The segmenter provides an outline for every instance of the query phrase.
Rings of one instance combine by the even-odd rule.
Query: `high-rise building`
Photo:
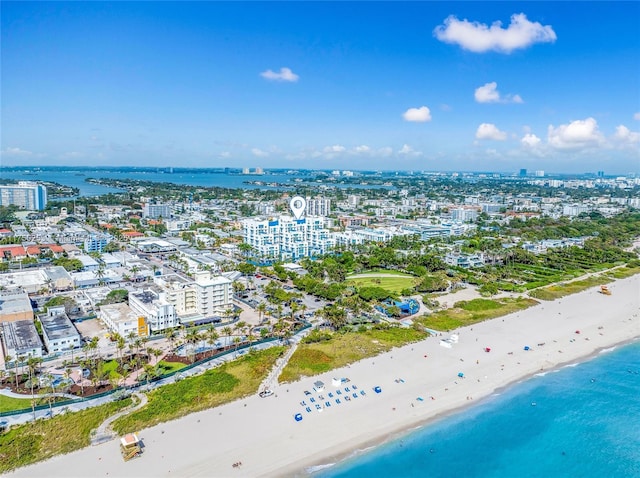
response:
[[[14,205],[27,210],[44,210],[47,204],[47,191],[45,186],[34,182],[21,181],[16,185],[6,185],[0,186],[0,206],[5,206]]]
[[[145,203],[143,210],[143,217],[148,218],[156,219],[162,217],[163,219],[167,219],[171,218],[171,206],[167,204],[161,204]]]
[[[306,198],[306,205],[305,214],[308,216],[321,216],[325,217],[331,215],[331,200],[327,198],[320,197],[318,198]]]
[[[255,254],[260,258],[283,260],[296,260],[303,257],[325,254],[335,245],[335,239],[326,227],[324,217],[310,216],[300,219],[295,219],[289,216],[281,216],[277,219],[247,219],[243,221],[244,241],[252,247]]]
[[[535,172],[535,176],[538,177],[544,177],[545,175],[545,171],[543,170],[536,170]]]
[[[527,175],[527,169],[523,168],[521,170],[520,168],[519,175],[521,177],[526,177]]]

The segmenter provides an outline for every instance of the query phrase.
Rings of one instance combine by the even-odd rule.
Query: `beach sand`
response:
[[[112,441],[17,470],[7,476],[34,477],[81,477],[262,476],[305,476],[307,467],[335,462],[359,449],[368,447],[462,407],[469,406],[499,389],[537,373],[543,373],[564,364],[581,360],[603,349],[640,337],[640,275],[610,284],[611,296],[600,295],[595,288],[551,302],[545,302],[524,311],[456,330],[460,340],[449,349],[440,345],[440,340],[449,336],[433,337],[319,376],[275,387],[275,396],[262,399],[254,396],[140,431],[145,447],[142,457],[124,463],[120,455],[117,441]],[[313,383],[319,379],[325,383],[324,398],[337,390],[331,385],[333,377],[347,377],[351,380],[340,388],[355,385],[367,394],[338,404],[332,399],[332,406],[319,413],[314,408],[309,414],[299,402],[311,403],[303,391],[313,391]],[[298,422],[294,420],[295,413],[302,413],[303,419]],[[373,392],[374,385],[383,388],[380,394]]]

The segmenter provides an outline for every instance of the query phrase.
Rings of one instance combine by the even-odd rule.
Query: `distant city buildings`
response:
[[[26,210],[44,210],[47,204],[47,190],[45,186],[34,182],[21,181],[16,185],[4,185],[0,186],[0,206],[5,206],[14,205]]]
[[[247,175],[253,174],[256,175],[263,175],[264,171],[262,167],[256,167],[256,168],[252,170],[251,168],[245,167],[242,170],[242,174]]]

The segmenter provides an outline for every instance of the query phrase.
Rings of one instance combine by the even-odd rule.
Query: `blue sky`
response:
[[[2,2],[1,165],[125,165],[210,167],[229,166],[305,168],[513,171],[523,168],[560,172],[604,171],[611,173],[640,172],[640,2],[374,2],[335,3],[101,2]]]

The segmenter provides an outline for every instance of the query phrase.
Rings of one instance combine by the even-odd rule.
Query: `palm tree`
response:
[[[215,344],[219,337],[219,335],[217,331],[213,325],[211,325],[207,330],[206,334],[207,338],[207,343],[213,348],[214,344]]]
[[[171,347],[172,352],[174,351],[175,347],[175,342],[177,338],[177,331],[174,329],[170,329],[165,333],[165,337],[169,340]]]
[[[18,364],[17,359],[14,363],[14,366],[15,370],[14,372],[15,384],[17,390],[18,381],[17,380],[17,372]],[[7,354],[5,357],[5,366],[15,360],[14,359],[12,356],[11,356]]]
[[[262,320],[265,315],[267,308],[266,304],[264,302],[260,302],[256,308],[259,314],[259,319],[261,323],[262,321]]]
[[[120,367],[122,367],[122,353],[126,346],[126,342],[123,336],[119,334],[115,334],[116,346],[116,347],[118,351]],[[114,336],[111,337],[114,338]]]
[[[241,341],[241,338],[237,336],[233,338],[233,343],[235,346],[235,357],[237,357],[237,352],[238,346]]]
[[[21,378],[24,374],[24,362],[26,358],[26,356],[24,355],[18,355],[17,359],[17,363],[19,363],[21,368],[20,372]],[[16,368],[17,370],[17,366],[16,364]]]
[[[233,331],[231,327],[227,326],[226,326],[222,328],[223,335],[224,333],[228,339],[231,335]],[[227,339],[226,343],[228,344],[229,340]]]
[[[31,355],[28,359],[27,364],[29,371],[29,379],[31,391],[32,399],[32,409],[34,422],[36,420],[35,411],[35,404],[34,387],[35,377],[37,373],[38,364],[42,363],[42,359],[38,357],[32,357]]]
[[[191,357],[192,364],[195,360],[195,344],[200,340],[200,336],[198,331],[194,329],[187,330],[187,333],[185,339],[186,343],[188,344],[189,354]]]

